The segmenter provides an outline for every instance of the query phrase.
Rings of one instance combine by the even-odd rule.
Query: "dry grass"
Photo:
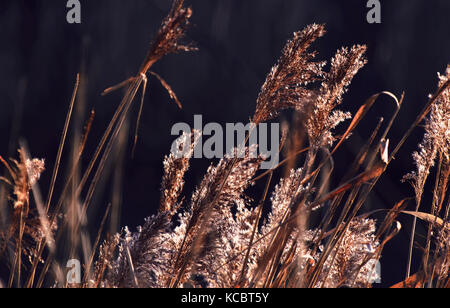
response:
[[[410,215],[414,218],[406,280],[394,287],[449,287],[450,243],[448,178],[450,173],[449,137],[450,125],[450,67],[439,79],[438,89],[398,144],[389,152],[389,132],[403,104],[403,95],[399,98],[388,92],[372,95],[353,116],[337,109],[353,78],[366,62],[365,55],[366,47],[358,45],[338,50],[327,68],[326,61],[316,61],[317,53],[309,50],[314,42],[326,34],[324,25],[311,25],[296,33],[283,50],[280,59],[268,75],[257,99],[253,122],[257,124],[276,118],[282,110],[293,109],[296,115],[292,127],[284,129],[280,149],[284,159],[276,168],[286,168],[285,176],[279,179],[273,192],[268,191],[274,179],[274,170],[263,172],[259,169],[263,158],[252,158],[247,154],[255,149],[245,143],[235,150],[247,153],[243,158],[225,157],[216,166],[212,164],[188,202],[183,197],[184,175],[188,171],[192,154],[200,132],[184,135],[184,140],[191,140],[190,155],[178,160],[172,153],[165,158],[159,211],[133,233],[126,228],[119,234],[102,237],[105,223],[113,208],[113,215],[117,215],[117,205],[108,206],[94,242],[90,243],[85,224],[87,212],[112,153],[125,146],[123,141],[127,117],[141,85],[143,90],[137,123],[141,116],[148,74],[157,78],[180,108],[181,103],[169,85],[151,67],[169,53],[194,50],[192,46],[181,43],[193,10],[184,7],[184,0],[175,0],[136,76],[106,90],[104,95],[125,86],[126,91],[85,170],[81,171],[80,163],[94,116],[93,112],[87,121],[83,133],[73,140],[73,158],[65,185],[57,201],[53,198],[67,135],[73,116],[74,105],[80,104],[80,78],[77,79],[53,171],[48,197],[42,202],[37,184],[44,167],[44,161],[30,158],[25,146],[20,149],[18,160],[7,161],[0,157],[7,174],[0,179],[9,188],[10,196],[1,210],[0,247],[1,261],[10,265],[7,286],[28,287],[56,286],[63,287],[270,287],[370,287],[376,275],[374,270],[385,246],[402,229],[397,215]],[[415,193],[416,211],[406,211],[408,200],[392,200],[392,208],[385,210],[385,219],[377,221],[370,217],[375,213],[360,213],[371,192],[411,133],[425,119],[425,137],[414,157],[417,170],[404,178],[412,182]],[[396,109],[385,126],[379,121],[366,144],[361,149],[347,173],[336,187],[331,187],[334,165],[333,156],[346,141],[381,95],[391,97]],[[68,259],[81,256],[84,261],[84,275],[80,285],[67,285],[63,267],[56,261],[65,237],[69,237]],[[411,260],[417,218],[429,225],[421,271],[411,276]],[[419,212],[431,168],[436,166],[430,213]],[[250,185],[262,185],[263,193],[257,204],[244,195]],[[333,130],[345,120],[351,120],[343,135],[336,135]],[[309,218],[316,213],[322,213],[320,222]],[[120,172],[116,183],[120,187]],[[30,201],[30,190],[35,197]]]

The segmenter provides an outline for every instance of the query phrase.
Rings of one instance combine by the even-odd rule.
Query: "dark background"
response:
[[[152,68],[171,85],[183,104],[183,110],[178,110],[159,83],[151,79],[146,97],[136,157],[131,159],[131,142],[126,145],[123,180],[117,187],[123,188],[120,226],[137,226],[157,209],[163,157],[167,154],[175,137],[169,135],[172,124],[182,121],[193,124],[193,114],[202,114],[205,122],[246,122],[253,114],[257,95],[266,75],[278,57],[287,39],[310,23],[327,23],[328,34],[312,47],[319,51],[319,59],[329,59],[339,47],[360,43],[368,45],[368,65],[358,74],[345,97],[341,109],[354,112],[371,95],[384,90],[390,91],[397,95],[406,92],[405,104],[389,138],[395,145],[425,104],[428,94],[435,91],[437,82],[436,72],[443,72],[450,59],[449,21],[450,4],[448,0],[419,1],[415,0],[382,1],[382,25],[371,25],[366,22],[366,0],[315,0],[193,0],[187,2],[195,11],[187,37],[199,47],[199,52],[169,55]],[[25,139],[34,157],[46,158],[48,169],[40,183],[42,190],[46,192],[77,71],[81,72],[84,108],[82,122],[86,120],[88,111],[95,107],[96,117],[87,150],[86,162],[120,100],[120,91],[107,97],[100,97],[102,90],[135,74],[144,58],[153,36],[169,7],[169,0],[82,0],[82,25],[69,25],[66,20],[65,0],[1,0],[0,5],[0,152],[2,156],[15,156],[18,137]],[[410,185],[399,182],[402,176],[414,168],[411,155],[424,133],[418,127],[374,191],[364,210],[392,207],[394,203],[413,194]],[[371,112],[355,134],[336,157],[336,171],[333,183],[337,183],[381,116],[388,118],[394,109],[390,99],[382,99]],[[403,231],[386,249],[382,259],[383,285],[390,285],[401,280],[404,276],[411,219],[402,217]],[[90,215],[90,223],[94,231],[115,186],[105,179],[105,193],[97,199]],[[200,180],[210,161],[194,161],[185,189],[186,197]],[[119,164],[117,159],[109,167],[105,177],[113,174]],[[131,133],[135,126],[135,110],[130,122]],[[419,225],[418,233],[425,234],[425,225]],[[62,188],[62,179],[56,189]],[[64,162],[69,160],[67,153]]]

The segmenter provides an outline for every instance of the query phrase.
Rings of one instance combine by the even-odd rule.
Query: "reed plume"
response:
[[[286,44],[278,61],[269,72],[257,98],[252,124],[259,124],[276,119],[283,112],[294,111],[295,126],[284,125],[279,155],[286,159],[269,171],[260,170],[265,157],[255,155],[258,145],[249,143],[250,136],[221,159],[210,164],[193,192],[185,191],[186,176],[202,133],[195,130],[180,137],[163,161],[160,200],[154,203],[158,209],[154,215],[143,220],[143,225],[133,229],[125,227],[117,234],[105,234],[103,227],[109,215],[110,205],[105,213],[94,244],[90,247],[83,225],[87,220],[88,209],[114,146],[123,128],[139,88],[144,87],[137,122],[141,118],[148,73],[159,81],[180,108],[180,101],[171,87],[160,75],[150,69],[167,54],[195,50],[192,44],[183,43],[193,10],[184,6],[184,0],[174,0],[168,15],[163,21],[136,76],[105,90],[104,95],[125,86],[125,93],[82,176],[78,180],[78,172],[93,119],[93,114],[88,120],[81,145],[76,144],[74,160],[58,202],[51,201],[80,79],[77,80],[58,153],[46,207],[42,207],[37,186],[45,167],[44,160],[28,158],[24,149],[19,149],[19,160],[0,160],[7,173],[0,180],[9,187],[8,219],[0,227],[1,258],[10,259],[8,286],[42,287],[47,282],[62,287],[109,288],[207,288],[256,288],[309,287],[313,288],[370,287],[380,279],[379,267],[384,247],[402,230],[397,218],[400,214],[414,216],[414,227],[412,231],[407,278],[400,286],[449,287],[450,259],[448,185],[450,170],[450,65],[444,75],[439,75],[438,90],[391,153],[389,148],[391,127],[402,106],[404,95],[398,98],[392,93],[384,92],[371,96],[354,115],[339,109],[354,78],[367,62],[365,45],[340,48],[328,63],[318,59],[319,53],[309,50],[314,42],[325,35],[325,26],[313,24],[298,32]],[[414,187],[416,208],[414,212],[406,211],[407,199],[397,202],[392,199],[392,209],[379,210],[377,214],[386,212],[384,219],[373,218],[375,212],[361,212],[370,194],[412,131],[429,114],[425,124],[425,136],[413,158],[417,169],[405,177]],[[380,119],[340,182],[334,179],[335,154],[356,129],[358,125],[381,95],[388,95],[395,103],[396,109],[384,130]],[[58,258],[59,247],[64,245],[62,238],[68,232],[83,243],[82,252],[72,247],[68,256],[82,255],[86,261],[84,265],[85,275],[80,283],[66,283]],[[415,275],[410,275],[412,250],[417,218],[429,225],[422,266]],[[425,185],[433,165],[437,165],[430,213],[419,212]],[[267,180],[258,203],[247,195],[249,188],[260,185],[262,179]],[[336,133],[337,126],[347,120],[351,120],[343,134]],[[23,254],[28,257],[31,265],[29,269],[22,264]],[[76,210],[69,212],[65,204],[69,204]],[[284,166],[284,176],[276,177]]]

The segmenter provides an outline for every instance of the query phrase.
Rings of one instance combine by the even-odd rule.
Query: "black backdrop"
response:
[[[188,36],[199,48],[199,52],[167,56],[153,69],[165,78],[178,95],[184,107],[181,111],[170,100],[166,92],[158,83],[151,80],[145,102],[136,157],[132,161],[130,154],[131,144],[127,145],[122,197],[123,203],[120,225],[137,226],[157,209],[163,156],[167,153],[174,138],[170,134],[171,125],[181,121],[192,123],[194,114],[202,114],[205,122],[245,122],[253,113],[258,92],[269,70],[279,56],[284,43],[296,31],[311,23],[326,23],[328,32],[315,46],[323,59],[329,59],[339,47],[360,43],[368,45],[368,64],[355,79],[345,97],[342,109],[354,112],[366,98],[382,90],[388,90],[398,95],[406,91],[406,102],[390,136],[395,144],[425,104],[429,93],[436,89],[436,72],[443,72],[450,59],[449,22],[450,4],[448,0],[421,1],[417,0],[382,1],[382,24],[373,26],[366,22],[366,0],[244,0],[193,0],[186,2],[193,7],[194,14]],[[0,151],[2,156],[15,155],[18,137],[25,139],[34,157],[45,157],[49,165],[54,162],[57,148],[76,73],[84,72],[86,111],[95,107],[96,116],[87,151],[91,153],[120,99],[120,92],[107,97],[99,97],[102,90],[136,73],[146,53],[152,37],[169,8],[168,0],[82,0],[82,25],[69,25],[65,19],[66,13],[65,0],[1,0],[0,5]],[[408,142],[371,196],[365,209],[388,208],[401,199],[413,195],[409,185],[400,183],[401,176],[413,168],[411,153],[424,134],[419,128]],[[390,116],[394,106],[388,99],[383,99],[337,157],[335,184],[376,124],[378,116]],[[404,274],[410,219],[405,217],[403,232],[387,247],[382,260],[384,286],[400,281]],[[90,215],[92,230],[96,228],[102,210],[111,199],[112,183],[105,181],[105,193],[97,199]],[[187,192],[196,185],[210,162],[195,161],[188,177]],[[41,181],[42,189],[46,191],[51,174],[48,170]],[[134,122],[130,121],[130,129],[134,131]],[[425,232],[422,225],[418,232]]]

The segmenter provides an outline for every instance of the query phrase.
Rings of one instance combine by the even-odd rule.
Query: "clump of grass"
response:
[[[436,175],[433,196],[431,215],[436,217],[434,224],[432,222],[428,229],[427,242],[423,258],[424,270],[428,278],[429,276],[428,285],[432,284],[435,273],[445,273],[444,276],[448,276],[448,265],[446,266],[449,253],[448,246],[448,238],[441,236],[449,230],[445,223],[441,226],[436,227],[436,222],[441,216],[444,222],[448,221],[449,215],[449,208],[444,206],[448,187],[448,183],[450,168],[449,156],[450,152],[450,91],[448,87],[442,93],[430,106],[430,113],[425,122],[425,135],[423,141],[419,145],[419,152],[412,153],[417,170],[406,175],[404,179],[411,182],[415,192],[416,208],[417,213],[420,207],[426,183],[432,167],[438,162],[438,170]],[[407,270],[407,277],[410,276],[413,247],[417,217],[415,215],[412,229]],[[444,75],[438,74],[439,80],[438,87],[442,88],[449,83],[450,77],[450,65]],[[439,235],[435,238],[437,239],[435,257],[430,261],[429,257],[431,245],[431,236],[433,232]],[[443,286],[445,282],[440,274],[436,284]],[[438,263],[436,257],[441,254],[444,259]]]
[[[11,164],[0,158],[10,176],[0,179],[11,187],[10,214],[0,229],[1,257],[10,262],[8,286],[42,287],[46,281],[55,281],[59,287],[236,287],[244,288],[261,287],[370,287],[377,278],[376,266],[386,245],[402,229],[397,215],[408,214],[429,224],[422,270],[411,276],[409,262],[406,280],[397,285],[401,287],[449,287],[450,243],[448,184],[449,172],[450,69],[440,77],[437,91],[394,149],[389,151],[389,132],[403,104],[404,95],[399,98],[388,92],[379,93],[369,98],[354,115],[337,109],[357,72],[366,64],[366,47],[359,45],[338,50],[328,66],[326,62],[316,60],[318,53],[310,50],[313,43],[325,34],[325,25],[311,25],[299,32],[287,43],[278,62],[269,73],[258,97],[252,121],[256,124],[275,119],[283,110],[290,109],[295,112],[295,125],[284,129],[280,147],[286,157],[277,167],[264,173],[260,168],[264,157],[252,157],[256,146],[247,144],[248,139],[233,151],[244,155],[231,155],[210,166],[188,202],[183,196],[184,177],[189,168],[194,148],[201,132],[186,133],[178,142],[179,149],[190,145],[182,159],[171,153],[164,160],[159,211],[134,232],[125,227],[121,233],[102,238],[103,228],[112,206],[105,213],[94,244],[89,246],[86,232],[82,230],[86,214],[115,143],[119,138],[140,86],[144,97],[148,74],[157,78],[180,107],[181,103],[169,85],[151,67],[169,53],[194,50],[192,46],[181,43],[193,11],[184,7],[184,0],[175,0],[168,15],[164,20],[137,75],[105,91],[104,95],[122,87],[126,88],[123,98],[89,162],[87,169],[78,177],[80,162],[93,120],[93,113],[87,123],[83,136],[76,145],[68,179],[57,202],[53,202],[53,192],[80,82],[78,78],[73,94],[54,169],[48,197],[45,203],[41,202],[36,183],[44,168],[42,160],[29,159],[24,149],[20,149],[20,159]],[[370,217],[375,213],[361,213],[361,209],[380,177],[386,173],[390,164],[409,135],[426,117],[425,138],[414,155],[417,171],[407,176],[415,190],[416,208],[414,212],[406,211],[407,199],[392,202],[392,209],[386,209],[385,218],[378,221]],[[395,104],[395,110],[384,129],[380,120],[345,175],[335,187],[331,186],[334,166],[333,156],[357,128],[360,122],[382,94],[389,96]],[[57,261],[57,252],[65,231],[82,243],[85,273],[80,285],[70,285],[64,281],[63,272]],[[438,161],[431,213],[419,212],[425,184],[431,168]],[[261,180],[266,180],[258,203],[245,195],[248,187],[261,184]],[[334,128],[350,119],[344,134],[337,135]],[[29,191],[33,189],[36,211],[30,211]],[[275,180],[274,171],[285,166],[285,176]],[[23,266],[23,251],[29,257],[30,267]],[[71,248],[68,257],[76,256],[76,248]],[[322,218],[318,221],[312,218],[318,212]],[[412,229],[410,256],[415,233]],[[278,184],[270,191],[271,183],[276,180]],[[142,113],[142,98],[137,123]]]

